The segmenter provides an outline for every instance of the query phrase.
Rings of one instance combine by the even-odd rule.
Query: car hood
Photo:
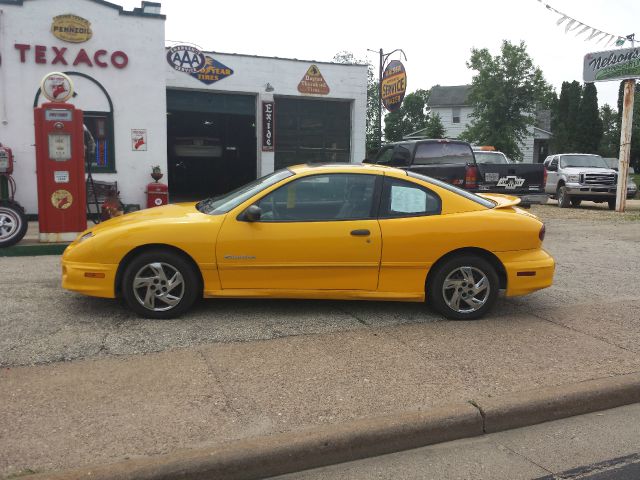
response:
[[[581,167],[580,167],[569,167],[562,169],[563,173],[568,174],[610,174],[612,175],[617,173],[614,170],[606,168]]]
[[[189,223],[210,218],[211,216],[201,213],[195,208],[196,202],[172,204],[159,207],[155,207],[138,211],[115,217],[103,222],[87,230],[89,230],[95,233],[105,229],[110,229],[120,227],[133,227],[140,224],[155,223]]]

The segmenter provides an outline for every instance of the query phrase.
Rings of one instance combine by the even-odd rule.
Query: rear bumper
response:
[[[542,249],[530,250],[510,252],[500,252],[496,254],[502,262],[505,268],[507,275],[507,283],[506,296],[518,296],[527,294],[548,287],[552,285],[555,268],[555,261],[546,251]]]
[[[115,278],[118,265],[97,264],[73,262],[62,260],[62,287],[68,290],[91,296],[107,298],[115,298]]]
[[[548,194],[515,194],[521,199],[521,203],[528,204],[538,204],[543,205],[547,203],[549,198]]]

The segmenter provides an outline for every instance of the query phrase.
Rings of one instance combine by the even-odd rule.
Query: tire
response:
[[[569,200],[571,201],[570,202],[573,207],[578,207],[580,206],[582,201],[581,199],[573,198]]]
[[[123,298],[128,306],[139,315],[145,318],[160,319],[166,319],[178,317],[189,309],[201,294],[201,282],[194,266],[186,258],[172,251],[159,249],[142,253],[135,257],[127,266],[124,272],[121,288]]]
[[[556,197],[558,200],[558,206],[561,208],[567,208],[570,206],[570,202],[571,200],[569,195],[567,194],[565,186],[559,186],[557,190]]]
[[[8,247],[17,243],[25,236],[28,226],[28,222],[23,208],[18,203],[7,200],[0,200],[0,247]]]
[[[616,206],[616,200],[614,199],[612,200],[608,200],[608,206],[609,210],[615,210]]]
[[[427,297],[432,308],[448,319],[457,320],[471,320],[480,318],[491,309],[497,298],[499,287],[499,279],[494,267],[486,260],[480,257],[472,255],[460,255],[446,261],[437,267],[427,285]],[[474,293],[469,284],[473,284],[477,287],[484,278],[485,287]],[[482,304],[473,306],[466,299],[474,299]],[[473,281],[468,283],[469,275],[473,276]],[[458,289],[458,297],[454,290]]]

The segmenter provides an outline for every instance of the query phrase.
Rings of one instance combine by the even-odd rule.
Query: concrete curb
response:
[[[32,480],[72,480],[89,478],[93,480],[209,480],[244,480],[257,479],[420,447],[539,423],[640,402],[640,372],[616,377],[588,381],[499,397],[485,397],[463,404],[421,412],[357,420],[347,424],[327,426],[310,430],[235,441],[216,448],[183,451],[161,456],[126,461],[120,463],[57,473],[28,476]]]

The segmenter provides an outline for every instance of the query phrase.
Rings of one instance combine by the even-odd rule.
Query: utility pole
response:
[[[634,97],[636,81],[633,79],[625,80],[621,129],[619,162],[618,173],[616,201],[616,206],[615,211],[621,213],[625,211],[626,203],[628,174],[629,166],[632,131]]]

